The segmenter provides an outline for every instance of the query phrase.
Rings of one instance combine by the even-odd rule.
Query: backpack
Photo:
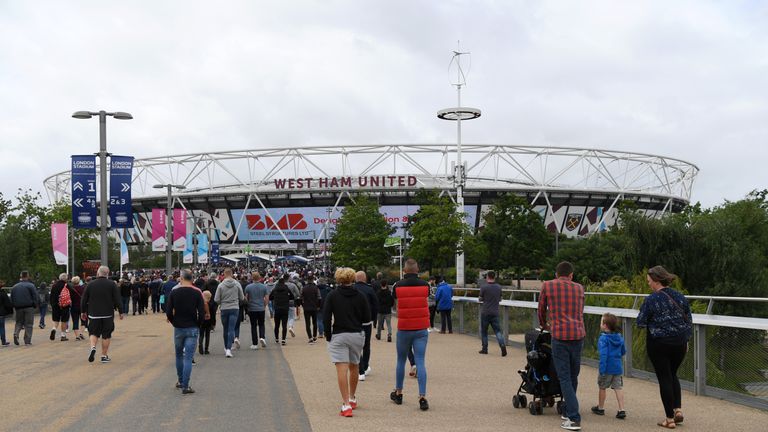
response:
[[[72,303],[72,302],[69,289],[66,287],[64,287],[61,292],[58,299],[59,303],[60,308],[70,307]]]

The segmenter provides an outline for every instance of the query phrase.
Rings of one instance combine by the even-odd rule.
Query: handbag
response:
[[[161,294],[159,300],[159,304],[163,305],[164,303],[165,305],[165,295],[163,294]]]
[[[691,323],[687,315],[682,307],[667,293],[662,290],[658,291],[662,293],[669,299],[671,303],[675,305],[676,307],[680,312],[683,317],[683,318],[687,324],[691,324]]]

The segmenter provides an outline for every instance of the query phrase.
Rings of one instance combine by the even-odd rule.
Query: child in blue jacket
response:
[[[591,409],[594,414],[601,415],[605,415],[604,405],[606,398],[606,390],[610,387],[615,391],[619,410],[615,416],[620,419],[627,418],[624,408],[623,381],[622,377],[623,371],[622,357],[626,354],[625,344],[618,324],[618,319],[614,314],[606,313],[602,316],[601,325],[602,332],[598,342],[598,351],[600,356],[598,381],[599,391],[599,405],[595,406]]]

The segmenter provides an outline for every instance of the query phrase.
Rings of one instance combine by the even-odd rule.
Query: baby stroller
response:
[[[562,413],[563,400],[552,357],[551,344],[551,334],[547,331],[536,329],[525,333],[525,343],[527,354],[527,363],[524,369],[518,370],[522,380],[516,395],[513,396],[513,407],[518,408],[528,408],[531,415],[541,415],[545,406],[555,406],[558,414]],[[521,393],[532,395],[532,400],[528,402],[526,395]],[[556,403],[556,398],[560,399]]]

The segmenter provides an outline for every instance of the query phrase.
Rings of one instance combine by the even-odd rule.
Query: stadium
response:
[[[325,240],[345,205],[357,195],[364,194],[376,197],[388,222],[400,231],[418,208],[415,197],[419,189],[431,189],[455,196],[457,185],[462,183],[467,222],[476,229],[481,226],[483,213],[500,194],[513,193],[525,198],[541,214],[548,229],[572,237],[604,230],[616,223],[618,202],[630,200],[649,217],[658,217],[667,212],[680,212],[689,202],[699,168],[692,163],[669,157],[640,153],[577,148],[488,144],[463,144],[461,150],[462,170],[456,168],[457,146],[444,144],[378,144],[365,145],[282,148],[194,153],[136,159],[133,166],[132,191],[134,228],[126,230],[126,241],[135,244],[152,242],[151,209],[167,207],[167,191],[152,187],[158,184],[178,184],[187,187],[173,194],[173,207],[188,209],[189,226],[220,240],[222,249],[241,249],[245,244],[306,250]],[[71,199],[70,171],[50,175],[43,183],[50,202]]]

